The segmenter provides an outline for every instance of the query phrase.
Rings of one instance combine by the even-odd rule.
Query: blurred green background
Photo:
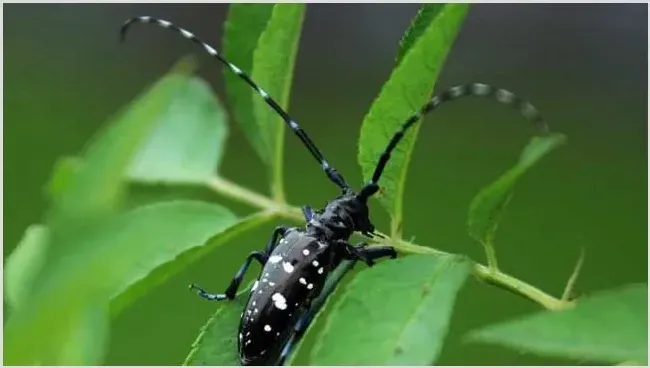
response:
[[[557,5],[536,4],[518,5],[475,4],[471,10],[441,74],[436,90],[469,81],[480,81],[507,88],[533,101],[555,131],[567,134],[570,143],[550,155],[520,182],[497,235],[499,265],[507,272],[559,296],[582,248],[586,251],[585,264],[577,286],[581,295],[626,283],[647,280],[647,4]],[[218,47],[228,5],[97,4],[67,5],[4,5],[4,169],[4,256],[10,253],[28,225],[39,221],[46,207],[42,188],[57,157],[76,153],[104,121],[165,72],[181,56],[199,51],[185,40],[153,27],[137,27],[125,46],[118,43],[118,28],[126,18],[136,15],[156,15],[185,27]],[[308,5],[298,56],[290,111],[327,156],[353,184],[362,180],[356,160],[356,141],[362,119],[392,68],[399,41],[418,5]],[[410,166],[405,204],[405,238],[484,261],[481,247],[466,235],[466,214],[471,197],[515,162],[531,130],[520,116],[494,102],[468,98],[444,107],[425,120]],[[194,281],[218,291],[225,287],[247,253],[264,245],[274,223],[234,240],[139,300],[113,322],[108,365],[179,365],[214,306],[187,292],[186,285]],[[470,329],[533,311],[541,307],[471,279],[460,295],[440,365],[541,364],[567,363],[495,347],[462,343],[461,336]],[[287,190],[290,203],[320,206],[337,192],[296,139],[288,135],[285,160]],[[263,167],[233,122],[221,171],[226,178],[260,191],[268,190]],[[223,98],[221,67],[202,54],[202,74]],[[373,218],[380,229],[387,229],[387,217],[375,202]],[[252,209],[211,196],[243,215]]]

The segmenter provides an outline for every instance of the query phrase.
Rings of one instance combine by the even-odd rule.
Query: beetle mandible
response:
[[[254,283],[245,308],[241,315],[238,337],[238,351],[242,365],[282,364],[299,336],[306,330],[312,317],[317,311],[312,303],[321,294],[327,275],[344,260],[361,261],[371,267],[377,259],[385,257],[395,258],[397,254],[392,246],[368,246],[368,242],[352,245],[347,241],[355,231],[371,238],[378,235],[369,217],[368,199],[379,190],[378,182],[393,150],[408,130],[425,115],[445,102],[465,96],[478,96],[491,97],[504,104],[514,107],[525,117],[536,125],[543,134],[549,131],[536,108],[511,92],[480,83],[472,83],[456,86],[436,95],[416,113],[409,117],[392,137],[379,159],[370,181],[356,193],[350,188],[341,174],[329,164],[315,145],[298,124],[261,88],[244,72],[221,56],[217,50],[197,37],[192,33],[165,20],[147,16],[141,16],[128,19],[121,28],[121,37],[123,41],[129,27],[135,23],[150,23],[171,30],[192,41],[226,66],[256,91],[273,110],[278,113],[318,162],[329,179],[341,190],[341,194],[326,204],[325,208],[317,211],[308,206],[302,207],[306,223],[304,227],[294,228],[282,226],[276,228],[263,251],[254,251],[248,256],[223,294],[212,294],[194,285],[190,285],[203,298],[213,300],[234,299],[244,276],[252,262],[256,261],[262,265],[260,275]]]

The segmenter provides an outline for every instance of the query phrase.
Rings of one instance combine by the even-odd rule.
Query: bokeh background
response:
[[[519,183],[498,234],[498,256],[503,270],[559,296],[583,247],[587,258],[576,290],[582,295],[626,283],[647,280],[647,4],[554,5],[546,4],[474,4],[470,10],[437,84],[437,90],[463,82],[480,81],[505,87],[535,102],[554,131],[568,134],[569,144],[552,153]],[[75,154],[104,121],[160,76],[183,55],[200,52],[188,42],[154,27],[137,27],[125,46],[118,43],[118,28],[126,18],[136,15],[155,15],[186,27],[218,47],[228,6],[224,4],[186,5],[138,4],[32,5],[4,5],[4,256],[10,253],[28,225],[39,221],[47,205],[41,192],[57,156]],[[309,4],[298,54],[290,111],[352,184],[362,182],[356,159],[356,142],[362,119],[392,69],[399,40],[419,6],[411,4]],[[519,115],[492,101],[465,99],[444,107],[425,120],[411,163],[405,203],[405,237],[415,236],[417,242],[483,260],[482,248],[466,234],[466,214],[471,197],[515,162],[531,130]],[[197,334],[215,306],[187,293],[186,283],[195,281],[218,291],[224,287],[247,253],[264,245],[273,224],[233,240],[217,254],[211,254],[138,301],[114,320],[107,365],[174,365],[182,362]],[[470,279],[460,295],[440,364],[552,364],[581,363],[547,359],[502,348],[463,343],[461,336],[470,329],[541,309],[538,305]],[[296,139],[288,135],[285,160],[287,189],[290,203],[320,205],[337,193]],[[260,191],[267,191],[263,168],[233,121],[222,172],[225,177]],[[203,54],[201,73],[223,98],[222,69]],[[376,202],[373,218],[385,230],[388,219]],[[213,197],[243,215],[252,209]]]

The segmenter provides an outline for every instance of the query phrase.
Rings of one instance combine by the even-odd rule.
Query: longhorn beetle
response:
[[[305,226],[292,228],[284,226],[276,227],[264,250],[250,253],[223,294],[212,294],[195,285],[189,285],[203,298],[217,301],[234,299],[244,276],[252,261],[257,261],[263,268],[253,285],[245,308],[241,315],[238,336],[238,349],[241,365],[283,364],[297,340],[307,328],[310,321],[329,291],[323,289],[327,275],[344,260],[361,261],[372,267],[377,259],[385,257],[396,258],[395,248],[388,246],[377,246],[369,247],[367,243],[351,244],[347,241],[355,231],[371,238],[378,235],[369,217],[368,199],[379,190],[378,182],[393,150],[409,128],[425,115],[445,102],[469,95],[491,97],[504,104],[512,106],[544,132],[548,130],[536,107],[506,90],[479,83],[472,83],[453,87],[435,96],[417,112],[408,118],[392,137],[379,159],[370,181],[356,193],[350,188],[341,174],[329,164],[315,145],[298,124],[261,88],[244,72],[221,56],[217,50],[188,31],[175,25],[168,21],[147,16],[128,19],[121,28],[122,42],[130,26],[135,23],[149,23],[172,30],[187,39],[195,43],[226,66],[256,91],[261,97],[284,121],[298,137],[317,161],[329,179],[341,190],[341,194],[327,203],[324,209],[315,210],[308,206],[301,207],[306,221]]]

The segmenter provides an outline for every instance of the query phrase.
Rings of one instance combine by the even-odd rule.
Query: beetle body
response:
[[[305,215],[308,220],[305,228],[281,229],[281,236],[275,245],[271,244],[272,250],[266,259],[258,278],[253,285],[245,308],[241,315],[238,339],[238,346],[240,361],[243,365],[260,365],[276,361],[284,347],[284,343],[291,334],[297,321],[309,308],[313,300],[320,295],[328,275],[341,261],[352,257],[345,246],[357,219],[365,215],[366,219],[357,222],[367,224],[367,206],[352,193],[328,203],[322,214],[305,207]]]
[[[332,257],[334,253],[331,247],[300,229],[289,229],[269,257],[258,278],[253,285],[248,301],[241,317],[238,342],[239,353],[242,364],[258,365],[262,362],[277,357],[287,336],[292,332],[292,328],[299,316],[307,310],[312,300],[320,294],[327,275],[333,266]]]

